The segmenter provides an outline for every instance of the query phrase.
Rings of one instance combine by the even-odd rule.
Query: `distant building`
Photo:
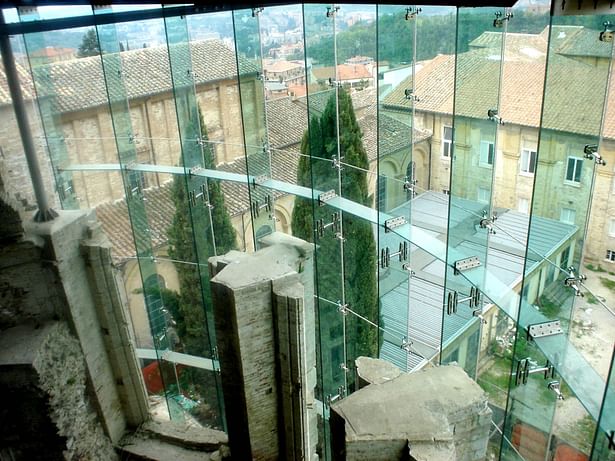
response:
[[[288,86],[295,85],[305,85],[305,75],[304,64],[299,61],[288,61],[282,60],[270,61],[268,60],[263,62],[263,71],[266,81],[276,81],[280,83],[284,83]]]
[[[70,60],[76,58],[76,50],[73,48],[46,47],[44,48],[30,53],[30,58],[33,65],[38,65],[42,63],[46,63],[64,61]]]
[[[342,85],[352,88],[359,88],[374,87],[374,77],[366,65],[355,65],[341,64],[337,66],[337,78]],[[327,67],[313,68],[312,73],[317,82],[326,83],[331,79],[332,81],[336,79],[336,75],[335,68],[331,66]]]

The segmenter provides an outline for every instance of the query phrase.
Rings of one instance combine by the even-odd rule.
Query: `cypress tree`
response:
[[[172,187],[172,197],[176,210],[168,233],[170,258],[178,260],[193,262],[197,260],[196,245],[199,246],[201,263],[206,264],[207,258],[216,254],[223,254],[236,247],[236,235],[229,215],[226,210],[224,196],[219,182],[210,178],[207,182],[209,202],[212,206],[211,213],[212,228],[206,208],[194,207],[191,220],[184,176],[175,176]],[[205,357],[209,356],[208,334],[206,329],[204,305],[210,310],[211,302],[207,268],[201,266],[204,287],[202,291],[198,268],[192,265],[176,263],[180,286],[179,321],[176,319],[180,339],[186,353]],[[207,169],[215,169],[214,150],[208,142],[207,130],[199,107],[199,115],[203,144],[202,166]],[[199,233],[199,238],[195,240],[195,233]],[[214,252],[214,237],[217,252]],[[192,229],[192,221],[197,229]]]
[[[342,265],[339,240],[329,236],[318,239],[317,261],[318,265],[318,296],[334,301],[341,299],[341,284],[340,271],[343,271],[346,302],[352,310],[378,324],[378,305],[376,271],[376,246],[371,224],[348,213],[343,213],[344,261]],[[330,163],[337,155],[337,141],[335,95],[329,99],[321,117],[311,117],[309,129],[303,136],[297,176],[298,184],[324,191],[332,189],[338,192],[338,171]],[[355,115],[349,94],[340,88],[339,95],[340,150],[344,163],[358,168],[344,167],[341,172],[342,196],[358,203],[369,206],[371,201],[368,191],[367,175],[366,171],[369,167],[367,154],[362,143],[362,134]],[[346,318],[346,341],[347,357],[350,362],[360,355],[375,356],[378,352],[378,333],[376,328],[350,314]],[[293,235],[314,242],[313,218],[330,221],[333,210],[327,207],[314,207],[309,199],[297,198],[293,209],[292,222]],[[329,362],[335,348],[339,349],[341,342],[340,314],[321,304],[319,311],[320,317],[322,360]],[[329,363],[334,374],[330,378],[335,383],[339,382],[338,363]],[[323,333],[323,328],[330,330]]]
[[[95,29],[92,28],[87,30],[82,39],[82,41],[78,48],[77,55],[79,58],[98,55],[100,53],[99,44],[97,36]]]

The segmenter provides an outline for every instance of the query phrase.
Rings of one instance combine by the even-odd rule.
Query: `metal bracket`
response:
[[[451,315],[457,312],[458,304],[469,301],[469,307],[472,309],[479,308],[481,301],[481,293],[479,289],[475,287],[471,287],[469,296],[462,298],[460,298],[457,291],[449,291],[447,298],[447,314]]]
[[[408,272],[409,273],[409,277],[412,277],[416,275],[415,271],[411,268],[409,263],[406,263],[402,264],[402,270],[404,270]]]
[[[133,187],[131,188],[129,185],[126,189],[126,193],[127,197],[131,199],[134,195],[142,196],[142,190],[141,185],[140,183]]]
[[[595,160],[593,161],[598,165],[606,165],[606,162],[598,152],[598,145],[589,145],[589,144],[584,146],[584,157],[587,159]]]
[[[498,114],[498,110],[496,109],[489,109],[487,114],[489,119],[489,120],[494,121],[500,125],[504,125],[504,121],[502,119]]]
[[[482,309],[477,309],[472,311],[472,316],[478,318],[482,324],[487,324],[487,321],[482,314]]]
[[[59,196],[61,200],[65,200],[67,196],[74,193],[73,184],[72,180],[66,180],[68,181],[63,180],[61,176],[58,176],[57,186],[56,188]]]
[[[405,16],[405,20],[410,20],[415,19],[418,14],[422,11],[422,9],[417,7],[407,7],[406,10]]]
[[[339,81],[332,79],[334,78],[329,78],[328,81],[328,85],[331,87],[336,87],[334,86],[341,87],[342,85],[343,84]]]
[[[412,197],[416,196],[417,192],[416,193],[416,188],[417,180],[415,179],[411,179],[407,176],[404,177],[403,190],[412,194]]]
[[[413,94],[413,89],[405,89],[404,92],[404,96],[406,100],[411,100],[414,102],[420,102],[420,98],[417,96]]]
[[[327,191],[320,194],[319,194],[318,198],[318,202],[319,206],[323,206],[327,203],[326,202],[336,197],[337,195],[334,189]]]
[[[454,275],[459,275],[463,271],[471,269],[477,267],[481,266],[481,263],[477,256],[473,256],[471,257],[465,258],[454,262]]]
[[[340,171],[344,169],[343,165],[342,164],[341,159],[335,158],[332,161],[332,168],[340,170]]]
[[[502,12],[496,12],[495,14],[495,18],[493,22],[493,27],[499,28],[503,27],[504,23],[504,21],[507,21],[513,18],[513,13],[509,12],[505,14],[504,16]]]
[[[262,7],[256,7],[252,8],[252,17],[254,17],[258,16],[263,12],[264,8]]]
[[[199,174],[203,169],[201,165],[196,165],[192,167],[191,167],[188,172],[189,176],[194,176]]]
[[[397,216],[399,217],[396,217],[385,220],[384,224],[384,228],[385,232],[386,233],[390,232],[396,228],[400,227],[406,224],[407,224],[407,222],[406,218],[402,216]]]
[[[253,201],[251,205],[251,209],[253,217],[257,218],[260,214],[260,210],[265,209],[270,213],[272,212],[272,200],[270,195],[265,196],[265,201],[262,205],[258,200]]]
[[[530,340],[542,337],[550,336],[560,334],[564,332],[561,327],[560,320],[555,320],[531,325],[528,326],[528,330],[527,339]]]
[[[587,276],[579,274],[576,274],[576,269],[572,266],[568,267],[569,276],[564,281],[564,286],[573,288],[575,292],[575,296],[583,297],[584,295],[580,288],[581,283],[587,279]]]
[[[613,430],[612,430],[608,433],[605,432],[605,436],[607,437],[608,443],[608,449],[611,450],[615,450],[615,431]]]
[[[329,18],[334,17],[341,7],[334,5],[332,6],[328,6],[327,8],[326,17]]]
[[[342,315],[346,316],[348,313],[348,307],[349,305],[347,303],[343,305],[341,301],[338,301],[337,304],[338,308],[337,309]]]
[[[488,233],[492,234],[496,234],[496,232],[494,228],[494,224],[497,219],[498,218],[496,213],[495,213],[490,217],[488,217],[487,210],[483,211],[483,217],[479,222],[479,227],[483,229],[488,229]]]
[[[381,249],[380,267],[384,269],[389,267],[391,258],[398,256],[399,258],[399,262],[407,261],[408,257],[408,243],[405,241],[399,243],[399,249],[396,253],[391,253],[389,247]]]
[[[615,28],[611,22],[607,21],[607,22],[603,23],[604,27],[604,31],[600,32],[599,39],[600,41],[609,43],[613,42],[613,40],[615,32]]]
[[[346,373],[348,373],[350,370],[346,364],[344,363],[340,363],[340,369],[341,369]]]
[[[458,298],[458,293],[455,291],[453,291],[448,293],[447,300],[447,315],[451,315],[457,312]]]
[[[530,356],[528,358],[517,360],[516,370],[514,374],[515,378],[515,386],[527,383],[528,375],[536,373],[543,373],[545,380],[555,378],[555,367],[547,360],[543,367],[531,366],[532,362]]]
[[[564,397],[561,391],[560,386],[560,382],[556,380],[557,381],[552,381],[547,384],[548,389],[553,391],[556,395],[557,396],[557,400],[564,400]]]
[[[329,406],[334,403],[344,398],[345,396],[346,391],[345,387],[342,385],[338,387],[338,393],[335,395],[328,394],[326,398],[326,404]]]
[[[332,227],[335,234],[339,233],[341,220],[340,212],[336,212],[331,214],[331,222],[324,224],[323,218],[316,221],[316,226],[315,231],[317,237],[322,238],[326,229]]]
[[[402,339],[401,343],[400,348],[408,353],[410,353],[412,352],[411,348],[413,344],[413,342],[406,337],[404,336]]]
[[[263,174],[264,175],[260,175],[253,177],[252,182],[253,188],[256,188],[256,186],[261,185],[269,179],[269,177],[268,176]]]
[[[202,184],[199,188],[199,192],[197,194],[196,190],[189,191],[188,195],[188,199],[193,207],[197,207],[196,206],[197,199],[201,199],[202,203],[210,209],[213,209],[213,205],[212,205],[206,200],[207,194],[206,188],[206,184]]]

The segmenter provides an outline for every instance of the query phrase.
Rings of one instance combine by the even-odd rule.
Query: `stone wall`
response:
[[[251,255],[233,251],[223,256],[209,259],[217,339],[228,426],[231,455],[237,459],[273,460],[278,459],[312,459],[316,446],[316,415],[308,408],[314,402],[315,370],[316,363],[314,329],[312,245],[284,234],[275,233],[263,239],[264,248]]]
[[[330,420],[333,460],[363,460],[384,461],[399,460],[430,461],[477,461],[485,459],[491,423],[491,411],[487,405],[487,397],[482,389],[460,367],[453,365],[436,367],[409,374],[392,372],[390,364],[379,360],[373,360],[362,364],[360,359],[357,364],[359,374],[363,380],[373,382],[343,400],[332,404]],[[378,362],[382,363],[382,373],[378,372]],[[362,371],[361,366],[370,368]]]
[[[2,332],[0,343],[0,400],[1,404],[0,421],[3,430],[0,435],[0,445],[13,455],[16,460],[43,460],[52,459],[105,461],[117,459],[112,443],[104,432],[88,394],[88,378],[81,348],[65,322],[48,322],[39,326],[23,325],[11,328]]]
[[[98,394],[93,388],[80,344],[66,322],[57,319],[68,319],[70,311],[53,255],[61,258],[61,253],[44,246],[42,239],[35,236],[25,239],[18,213],[5,202],[0,201],[0,208],[6,219],[0,234],[0,348],[0,424],[3,429],[0,438],[1,454],[20,460],[56,459],[79,460],[112,460],[116,458],[111,441],[99,419],[96,399],[91,399]],[[78,240],[70,243],[78,246]]]
[[[0,350],[1,384],[0,427],[13,429],[3,431],[1,446],[13,446],[9,453],[18,460],[63,459],[114,460],[115,456],[113,445],[123,436],[128,424],[138,425],[148,416],[144,394],[138,395],[140,375],[130,340],[121,338],[117,326],[127,331],[126,321],[117,320],[122,306],[117,289],[118,285],[111,272],[109,248],[100,236],[88,231],[89,222],[95,216],[86,211],[61,212],[59,217],[49,223],[33,223],[30,217],[25,221],[27,232],[22,228],[18,213],[5,202],[0,201],[0,208],[7,219],[0,235]],[[45,443],[27,445],[23,435],[30,432],[46,434]],[[88,237],[85,247],[90,251],[84,255],[79,243]],[[119,342],[105,341],[104,336],[119,338]],[[131,390],[121,393],[123,382]],[[60,456],[53,458],[52,451],[59,450]],[[101,320],[107,312],[108,316],[106,324]],[[115,298],[115,304],[104,296]],[[115,359],[115,370],[110,355]]]

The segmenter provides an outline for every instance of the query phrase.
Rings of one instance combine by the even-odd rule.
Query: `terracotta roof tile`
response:
[[[338,77],[340,81],[360,79],[368,79],[373,77],[366,66],[358,64],[351,65],[347,64],[339,64],[337,67]],[[335,78],[335,72],[334,67],[330,66],[329,67],[313,68],[312,71],[315,77],[320,80],[325,80],[331,78]]]
[[[70,112],[107,104],[107,97],[101,60],[100,56],[94,56],[53,63],[37,68],[43,81],[48,84],[52,83],[57,97],[56,103],[58,112]],[[137,98],[169,91],[172,87],[167,46],[159,46],[127,51],[120,53],[122,69],[128,98]],[[197,84],[218,80],[237,78],[235,53],[220,40],[192,41],[190,47],[193,74]],[[119,60],[109,59],[105,62],[110,66],[107,70],[113,72],[113,68],[119,69]],[[178,47],[179,52],[188,58],[188,48],[184,45],[171,45]],[[245,72],[256,68],[251,62],[245,61],[242,68]],[[0,75],[0,88],[7,88],[3,71]],[[10,103],[9,99],[0,92],[0,103]],[[111,95],[121,97],[121,93]],[[32,98],[31,92],[27,97]]]
[[[266,62],[263,63],[263,68],[265,72],[275,72],[277,73],[282,72],[286,72],[295,69],[303,68],[304,66],[296,62],[291,61],[287,61],[281,60],[282,61]]]
[[[574,133],[596,135],[600,124],[601,111],[596,111],[594,107],[602,107],[603,91],[596,91],[597,84],[607,73],[595,67],[554,52],[549,61],[548,87],[545,97],[543,124],[544,128]],[[545,66],[544,55],[528,53],[522,42],[523,34],[517,34],[515,46],[507,49],[503,72],[500,115],[506,123],[538,127],[541,120]],[[455,109],[457,114],[474,118],[487,119],[487,109],[497,107],[497,93],[500,68],[499,48],[480,48],[458,55],[457,72],[457,87],[458,95]],[[416,75],[416,93],[421,100],[415,104],[415,110],[448,114],[452,114],[454,90],[455,56],[438,56],[426,64]],[[385,97],[385,105],[393,109],[412,108],[411,102],[404,97],[404,89],[412,87],[412,75]],[[554,28],[553,35],[575,38],[579,28]],[[606,122],[605,133],[606,137],[615,137],[615,122],[611,116]],[[615,107],[615,90],[609,93],[609,108]],[[482,35],[481,43],[492,42],[491,33]],[[527,42],[539,44],[541,39],[530,37]],[[598,42],[598,36],[594,32],[592,41]]]

